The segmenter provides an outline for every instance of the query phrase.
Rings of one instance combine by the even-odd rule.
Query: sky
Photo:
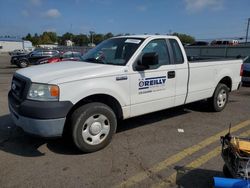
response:
[[[40,34],[45,31],[50,31],[57,32],[58,36],[70,31],[75,34],[88,34],[90,30],[99,33],[104,33],[111,32],[115,34],[125,33],[138,34],[153,34],[157,33],[164,34],[176,32],[188,34],[193,36],[197,39],[210,39],[236,37],[242,37],[246,35],[247,19],[250,18],[250,0],[153,0],[95,0],[0,0],[0,37],[5,35],[22,37],[29,33],[33,34],[36,33]]]

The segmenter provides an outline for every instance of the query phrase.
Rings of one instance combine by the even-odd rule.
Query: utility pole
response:
[[[247,44],[248,38],[249,26],[250,22],[250,18],[248,18],[248,21],[246,35],[246,39],[245,43]]]
[[[169,35],[172,35],[172,31],[173,30],[169,29]]]
[[[95,36],[93,36],[95,32],[94,31],[90,31],[91,39],[91,45],[93,45],[93,37]]]

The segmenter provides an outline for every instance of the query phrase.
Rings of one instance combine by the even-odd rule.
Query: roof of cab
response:
[[[164,38],[168,37],[171,38],[175,38],[175,36],[169,35],[128,35],[124,36],[117,36],[113,38],[140,38],[144,39],[149,38]]]

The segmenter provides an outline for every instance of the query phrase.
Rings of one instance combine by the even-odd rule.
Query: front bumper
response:
[[[48,119],[36,119],[22,116],[16,113],[10,105],[9,104],[10,114],[12,119],[17,126],[20,127],[26,132],[33,135],[44,137],[58,137],[62,136],[63,131],[66,118]]]
[[[62,136],[67,114],[73,105],[72,103],[67,101],[57,102],[44,102],[25,100],[19,103],[10,91],[8,97],[9,104],[9,108],[11,117],[16,125],[21,128],[26,132],[35,135],[43,137],[57,137]]]
[[[12,65],[17,65],[18,61],[18,59],[11,59],[11,61],[10,61]]]

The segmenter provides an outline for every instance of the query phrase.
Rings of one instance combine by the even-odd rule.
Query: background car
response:
[[[215,40],[211,42],[211,46],[226,45],[238,45],[239,43],[239,41],[237,40]]]
[[[243,64],[243,69],[242,80],[242,84],[245,85],[250,85],[250,56],[249,56],[245,58]]]
[[[81,60],[81,58],[82,54],[79,52],[72,51],[68,51],[66,52],[62,52],[58,54],[55,56],[47,58],[39,59],[41,60],[37,61],[37,64],[41,64],[52,63],[64,61],[70,60],[71,61],[77,61]]]
[[[18,55],[24,55],[29,53],[29,51],[22,49],[16,49],[16,50],[9,52],[10,57],[11,56]]]
[[[210,44],[208,42],[204,41],[197,41],[191,44],[185,45],[188,46],[207,46]]]
[[[48,57],[52,57],[57,55],[58,53],[59,55],[59,51],[55,50],[50,50],[38,49],[40,50],[36,50],[28,54],[13,56],[11,58],[11,64],[17,65],[18,67],[22,68],[26,67],[30,65],[34,65],[37,64],[37,61],[43,58]]]

